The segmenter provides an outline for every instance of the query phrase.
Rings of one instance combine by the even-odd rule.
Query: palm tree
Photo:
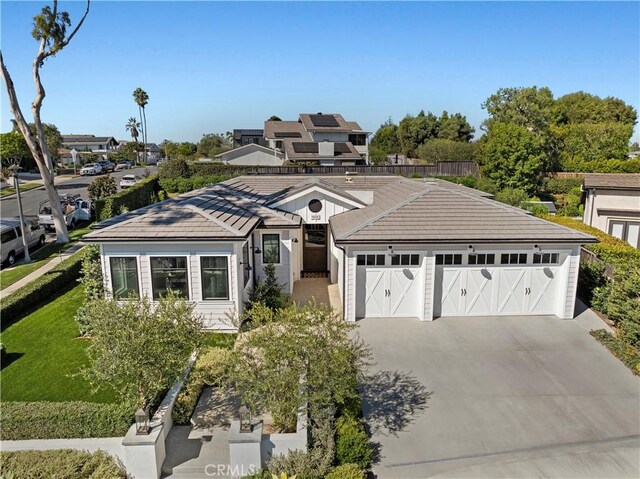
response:
[[[139,130],[141,126],[140,124],[135,117],[130,117],[126,125],[126,130],[130,132],[131,136],[136,144],[138,143],[139,131]],[[137,153],[136,155],[136,165],[137,163]]]
[[[134,100],[138,106],[140,111],[143,124],[143,128],[142,130],[144,147],[143,152],[143,160],[146,164],[147,159],[146,156],[147,132],[147,127],[145,106],[148,104],[149,96],[144,90],[138,87],[133,93]]]

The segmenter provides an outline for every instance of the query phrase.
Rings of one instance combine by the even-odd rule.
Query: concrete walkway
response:
[[[304,278],[295,282],[292,297],[293,301],[299,305],[304,305],[314,301],[318,304],[322,304],[330,306],[336,311],[341,311],[341,301],[337,284],[331,284],[329,279],[325,278]]]
[[[25,286],[31,282],[45,274],[66,259],[81,249],[85,244],[81,241],[70,247],[70,248],[56,256],[44,265],[23,278],[4,289],[0,291],[0,299],[4,299],[11,294]]]

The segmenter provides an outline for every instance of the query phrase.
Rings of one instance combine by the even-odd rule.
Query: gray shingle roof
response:
[[[496,202],[485,193],[441,180],[421,181],[392,176],[333,176],[311,177],[302,175],[256,176],[239,177],[194,191],[102,222],[85,238],[89,241],[172,241],[181,240],[204,241],[227,241],[245,239],[256,227],[299,228],[302,222],[300,216],[272,207],[278,202],[317,185],[361,206],[330,218],[331,228],[337,243],[387,243],[536,242],[563,242],[576,244],[595,242],[593,237],[532,216],[525,211]],[[372,200],[362,201],[360,192],[371,192]]]
[[[584,184],[585,188],[598,188],[621,189],[636,189],[640,190],[640,174],[597,174],[586,174],[584,178]]]

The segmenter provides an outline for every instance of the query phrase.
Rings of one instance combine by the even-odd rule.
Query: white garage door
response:
[[[356,317],[418,317],[423,306],[423,289],[422,271],[418,259],[414,259],[414,264],[398,265],[358,265],[358,279]],[[384,264],[384,260],[377,262]],[[375,255],[379,258],[383,255]],[[386,262],[390,262],[388,257]]]
[[[484,267],[472,266],[441,265],[436,267],[435,316],[463,316],[556,314],[558,310],[557,304],[560,279],[561,265],[538,266],[529,265],[517,266],[499,266],[489,265]]]

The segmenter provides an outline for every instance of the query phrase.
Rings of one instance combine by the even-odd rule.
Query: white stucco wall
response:
[[[627,220],[640,221],[640,189],[635,191],[598,189],[594,190],[589,190],[585,203],[583,222],[599,229],[605,232],[609,233],[609,222],[612,220]],[[627,214],[631,211],[635,212],[635,214]]]

